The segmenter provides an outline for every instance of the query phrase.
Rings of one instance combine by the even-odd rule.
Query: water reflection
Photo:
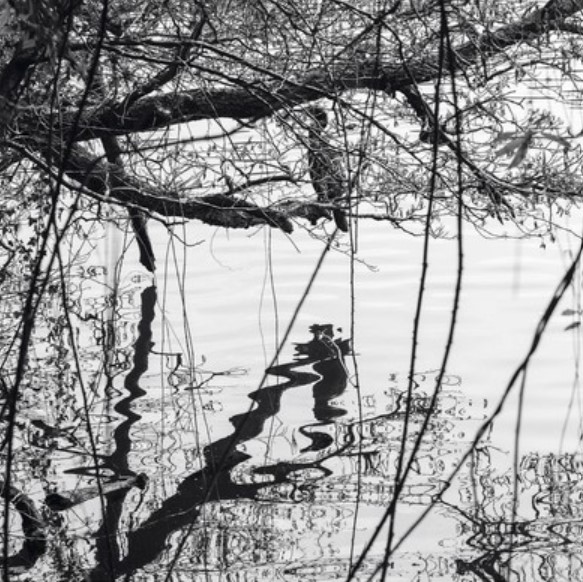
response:
[[[561,455],[532,453],[522,457],[517,476],[520,505],[518,513],[514,518],[508,500],[512,498],[514,482],[511,471],[499,473],[489,460],[474,465],[474,478],[479,479],[480,487],[475,491],[480,498],[470,519],[464,519],[465,544],[477,551],[476,557],[455,560],[460,574],[471,572],[481,580],[538,580],[545,581],[578,579],[582,563],[581,556],[582,530],[581,521],[582,468],[583,456],[570,454]],[[487,455],[488,451],[484,449],[482,456]]]
[[[203,450],[205,466],[189,476],[178,485],[177,493],[168,498],[134,531],[128,535],[128,550],[124,559],[113,565],[115,575],[131,573],[154,561],[164,550],[172,533],[187,528],[176,550],[181,553],[188,540],[200,527],[199,520],[206,525],[210,519],[208,515],[200,516],[203,506],[212,502],[226,503],[230,500],[255,500],[262,489],[286,484],[291,487],[288,498],[294,500],[296,483],[304,474],[326,476],[331,472],[322,466],[322,461],[302,462],[283,462],[252,468],[250,478],[239,480],[237,467],[252,458],[240,446],[262,434],[267,420],[279,412],[282,395],[290,389],[314,383],[314,412],[327,423],[338,412],[328,404],[333,397],[340,394],[346,385],[346,373],[342,358],[348,352],[348,341],[332,339],[331,326],[314,326],[311,330],[314,336],[310,342],[296,345],[297,358],[294,362],[273,367],[267,372],[287,379],[281,383],[257,390],[249,394],[254,406],[246,412],[234,416],[230,419],[234,429],[231,434],[208,445]],[[237,531],[246,520],[234,525],[233,535],[227,530],[220,536],[205,534],[203,548],[195,554],[202,556],[200,565],[208,566],[211,554],[222,555],[221,566],[229,567],[234,560],[239,561],[242,553],[235,548],[241,543]],[[259,547],[252,543],[251,555],[270,553],[265,539],[261,539]],[[311,449],[324,448],[323,438],[313,433]],[[214,547],[225,536],[230,537],[225,550],[218,553]],[[296,369],[310,364],[322,376]],[[256,483],[253,475],[270,476],[269,485],[261,477]],[[96,576],[103,576],[99,570]]]
[[[126,325],[112,325],[110,319],[90,318],[105,363],[101,385],[103,400],[95,399],[90,418],[96,431],[94,446],[80,424],[53,423],[33,416],[21,425],[23,454],[34,460],[42,454],[43,467],[18,464],[19,482],[40,475],[47,494],[47,506],[41,512],[32,498],[20,530],[24,543],[14,549],[8,564],[14,571],[49,572],[53,579],[202,580],[342,580],[394,496],[396,466],[403,444],[404,423],[408,423],[407,454],[430,413],[428,429],[412,461],[412,469],[400,493],[397,525],[406,524],[432,503],[436,506],[412,543],[392,556],[390,572],[393,579],[468,580],[571,580],[580,565],[583,456],[526,454],[514,471],[511,457],[484,440],[473,451],[448,496],[436,503],[452,470],[469,447],[490,403],[464,393],[461,377],[446,375],[434,408],[430,406],[438,370],[415,375],[412,399],[407,403],[407,379],[391,373],[384,387],[361,397],[352,382],[351,344],[330,324],[312,324],[304,342],[295,343],[293,357],[268,369],[272,384],[247,393],[248,407],[242,406],[229,419],[229,429],[214,438],[210,425],[229,408],[230,391],[220,385],[221,373],[209,373],[202,382],[193,383],[183,364],[187,357],[177,351],[167,352],[162,369],[172,392],[159,399],[146,373],[152,368],[157,292],[153,286],[124,293],[124,309],[114,312]],[[357,579],[368,579],[384,555],[382,542],[365,560]],[[85,501],[87,513],[75,502],[58,514],[49,510],[51,493]],[[301,405],[302,416],[282,426],[289,394]],[[85,488],[74,491],[55,486],[56,476],[79,476]],[[16,490],[4,494],[19,512],[23,498]],[[152,478],[144,491],[134,486],[143,470]],[[176,406],[165,409],[165,398]]]

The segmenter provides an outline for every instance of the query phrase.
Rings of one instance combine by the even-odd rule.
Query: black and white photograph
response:
[[[0,581],[5,582],[583,582],[583,0],[0,0]]]

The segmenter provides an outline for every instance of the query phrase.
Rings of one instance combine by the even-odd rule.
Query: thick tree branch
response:
[[[155,271],[155,257],[147,228],[146,218],[140,210],[130,207],[129,210],[129,218],[136,237],[136,241],[139,249],[140,263],[152,273]],[[102,137],[101,141],[104,148],[107,160],[118,168],[123,172],[123,166],[120,147],[115,136],[110,136]]]
[[[80,184],[88,190],[95,193],[99,198],[110,197],[127,206],[135,206],[166,217],[177,217],[187,219],[198,219],[208,224],[232,228],[247,228],[259,225],[267,225],[278,228],[289,234],[294,229],[287,215],[278,211],[264,208],[234,197],[221,194],[210,195],[190,200],[181,199],[176,191],[160,192],[136,178],[128,176],[120,167],[95,157],[79,145],[75,145],[67,160],[63,161],[65,175]],[[52,152],[53,160],[58,159],[58,150]]]
[[[29,69],[36,61],[38,57],[38,51],[33,47],[25,49],[19,44],[12,58],[0,72],[0,132],[4,132],[5,128],[9,125],[18,98],[18,94]]]
[[[193,42],[186,42],[182,41],[176,48],[176,56],[172,63],[155,75],[147,82],[137,87],[129,94],[125,98],[117,110],[117,115],[119,116],[141,98],[159,89],[175,78],[178,73],[185,65],[188,60],[192,47],[197,45]],[[201,35],[204,27],[207,21],[206,14],[201,12],[198,22],[193,26],[190,41],[196,41]]]
[[[356,59],[332,63],[324,69],[312,71],[299,81],[288,80],[272,73],[272,80],[265,80],[267,72],[259,74],[256,67],[250,64],[246,69],[264,80],[248,80],[243,73],[238,77],[221,74],[228,85],[207,89],[198,88],[180,92],[144,96],[127,108],[122,107],[123,102],[110,104],[106,107],[84,113],[81,118],[75,139],[79,141],[101,137],[107,134],[119,135],[154,130],[183,122],[222,117],[238,119],[259,118],[271,115],[274,111],[291,107],[346,90],[361,89],[396,91],[415,83],[420,84],[434,80],[440,70],[437,53],[410,59],[406,64],[397,61],[385,62],[376,58]],[[583,9],[583,0],[553,0],[520,20],[461,44],[453,52],[455,61],[442,68],[449,71],[463,70],[485,57],[491,57],[522,41],[534,38],[550,30],[561,28],[564,20]],[[62,128],[66,133],[76,115],[76,110],[64,111]],[[49,123],[47,115],[44,123]]]

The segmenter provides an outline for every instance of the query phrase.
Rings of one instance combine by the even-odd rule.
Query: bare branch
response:
[[[438,54],[410,58],[408,62],[387,62],[383,58],[357,57],[328,64],[325,68],[312,70],[300,80],[293,80],[251,64],[237,63],[254,75],[248,80],[243,74],[230,77],[223,73],[224,84],[208,88],[200,88],[156,95],[145,95],[138,99],[132,98],[129,104],[124,100],[83,114],[75,137],[78,141],[101,137],[106,134],[118,135],[154,130],[185,122],[223,117],[238,119],[260,118],[272,115],[276,111],[309,102],[324,97],[333,97],[346,90],[363,89],[393,92],[410,86],[413,81],[418,84],[434,80],[439,71]],[[454,61],[443,68],[448,71],[460,71],[484,58],[499,54],[508,48],[526,40],[537,37],[551,29],[560,29],[565,19],[583,9],[583,0],[553,0],[545,6],[534,11],[520,20],[481,35],[453,49]],[[66,136],[76,114],[76,110],[63,111],[62,128]],[[49,115],[40,117],[45,126],[49,126]],[[209,46],[192,40],[192,46]],[[39,121],[37,115],[30,123]]]
[[[67,160],[63,160],[65,175],[101,197],[108,196],[124,204],[142,208],[166,217],[178,217],[188,219],[197,219],[209,224],[232,228],[247,228],[260,225],[267,225],[278,228],[288,233],[293,231],[293,227],[288,217],[280,211],[261,207],[246,201],[222,194],[209,195],[190,200],[181,199],[177,191],[160,192],[136,178],[128,176],[120,167],[92,155],[80,146],[76,144]],[[56,150],[51,152],[56,160],[58,153]]]

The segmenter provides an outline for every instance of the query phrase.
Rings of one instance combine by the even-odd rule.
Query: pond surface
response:
[[[300,231],[290,239],[277,232],[227,232],[193,224],[170,241],[161,226],[152,225],[159,268],[155,280],[138,266],[135,246],[130,247],[120,274],[114,269],[123,243],[114,229],[70,276],[71,315],[77,347],[77,364],[58,299],[49,302],[35,334],[31,373],[23,390],[16,438],[19,446],[13,484],[38,509],[46,540],[24,558],[26,526],[13,515],[12,569],[21,579],[160,580],[232,581],[283,580],[571,580],[580,567],[582,486],[580,364],[580,272],[553,314],[523,381],[517,381],[493,423],[487,424],[504,395],[512,375],[529,351],[538,323],[579,246],[580,219],[571,218],[552,242],[548,239],[483,238],[469,229],[464,238],[464,266],[459,310],[446,370],[441,370],[450,330],[457,272],[457,241],[430,240],[428,276],[418,331],[417,354],[412,382],[408,382],[424,240],[380,223],[363,224],[353,242],[357,250],[352,259],[347,235],[325,252],[325,242]],[[100,500],[96,474],[103,481]]]

